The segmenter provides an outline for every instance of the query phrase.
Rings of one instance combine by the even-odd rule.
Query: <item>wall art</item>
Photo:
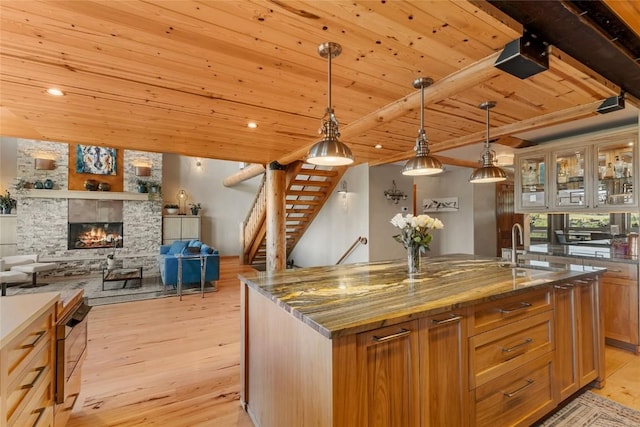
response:
[[[430,212],[457,211],[459,210],[458,197],[445,197],[441,198],[432,198],[423,200],[423,213]]]
[[[104,175],[116,175],[116,150],[117,149],[97,146],[82,145],[78,144],[77,146],[76,165],[76,173],[84,173]]]

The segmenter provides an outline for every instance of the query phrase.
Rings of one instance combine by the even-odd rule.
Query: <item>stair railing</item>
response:
[[[337,262],[336,265],[341,264],[356,248],[358,246],[361,244],[366,245],[368,242],[367,238],[362,236],[359,236],[354,242],[347,250]]]
[[[263,178],[260,188],[254,201],[253,207],[248,214],[243,224],[243,230],[242,234],[243,242],[243,254],[246,256],[251,245],[263,223],[266,215],[266,192],[265,179]]]

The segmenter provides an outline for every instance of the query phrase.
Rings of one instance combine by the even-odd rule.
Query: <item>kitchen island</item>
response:
[[[240,275],[243,346],[241,352],[241,401],[256,426],[324,426],[529,425],[555,408],[561,401],[589,383],[602,386],[604,374],[600,286],[597,278],[602,271],[584,266],[565,265],[530,268],[512,268],[495,259],[478,258],[471,255],[450,255],[426,259],[419,274],[408,276],[405,262],[382,262],[299,269],[282,272]]]

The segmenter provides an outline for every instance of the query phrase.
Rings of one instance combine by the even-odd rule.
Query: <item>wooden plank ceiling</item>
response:
[[[317,45],[330,40],[341,44],[344,52],[332,62],[332,101],[344,136],[340,139],[351,147],[358,162],[383,163],[410,157],[419,126],[419,93],[411,86],[415,77],[430,76],[436,83],[426,90],[425,126],[434,152],[481,141],[484,135],[484,112],[477,107],[484,100],[496,100],[491,123],[506,136],[522,122],[528,129],[554,122],[592,115],[597,102],[619,93],[620,88],[551,46],[550,69],[523,81],[492,66],[493,60],[507,43],[521,36],[522,26],[485,2],[258,0],[218,1],[1,1],[0,75],[2,135],[72,143],[91,144],[263,164],[276,160],[284,164],[300,158],[311,144],[318,140],[318,129],[327,104],[327,61],[316,53]],[[52,85],[65,91],[66,97],[51,97],[43,91]],[[258,122],[257,130],[246,128],[249,121]]]

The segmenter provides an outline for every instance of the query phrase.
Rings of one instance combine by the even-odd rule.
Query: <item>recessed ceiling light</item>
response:
[[[374,148],[379,149],[383,148],[382,147],[382,144],[376,144],[374,147]]]
[[[49,88],[45,91],[50,95],[55,96],[64,96],[65,94],[62,90],[55,88]]]
[[[258,126],[256,122],[248,122],[247,125],[248,128],[253,129],[257,128]]]

